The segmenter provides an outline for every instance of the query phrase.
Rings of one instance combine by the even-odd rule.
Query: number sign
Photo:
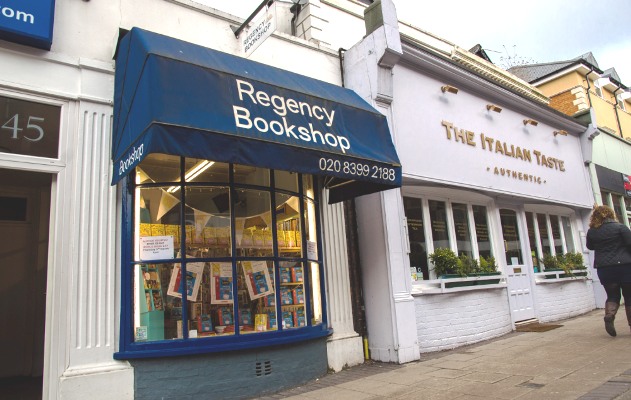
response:
[[[60,107],[0,96],[0,152],[52,158],[58,158],[60,115]]]

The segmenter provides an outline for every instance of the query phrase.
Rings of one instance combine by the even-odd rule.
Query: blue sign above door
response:
[[[0,2],[0,39],[46,50],[50,50],[52,43],[54,19],[55,0],[4,0]]]

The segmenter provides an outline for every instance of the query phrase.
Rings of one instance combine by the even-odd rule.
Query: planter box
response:
[[[445,288],[461,287],[468,286],[479,286],[493,284],[499,284],[500,280],[499,278],[497,279],[486,279],[465,281],[447,282],[445,284]],[[450,274],[442,275],[438,278],[445,279],[451,279],[471,277],[494,276],[498,276],[502,274],[499,272],[492,273],[475,273],[464,277],[457,274]]]
[[[479,280],[475,281],[477,285],[499,284],[500,280],[498,277],[498,279],[489,279]],[[473,274],[470,276],[497,276],[502,274],[499,272],[493,272],[491,273],[481,273]]]
[[[586,270],[577,272],[573,272],[571,275],[564,272],[559,274],[558,273],[558,278],[582,277],[587,276],[587,272]],[[558,272],[563,271],[565,270],[559,269],[547,269],[543,272]],[[545,279],[557,279],[557,275],[545,275]]]

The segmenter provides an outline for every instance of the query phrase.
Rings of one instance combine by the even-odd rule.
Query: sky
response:
[[[504,68],[508,63],[542,63],[569,60],[591,51],[602,71],[614,67],[625,86],[631,88],[631,0],[530,0],[526,2],[513,2],[509,0],[440,1],[414,0],[393,0],[399,19],[445,39],[467,50],[480,43],[494,63]],[[262,0],[193,0],[246,19]],[[518,4],[525,4],[520,10]]]

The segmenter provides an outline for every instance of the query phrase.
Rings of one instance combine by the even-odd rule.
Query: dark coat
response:
[[[594,268],[625,264],[631,265],[631,230],[624,225],[613,220],[607,220],[598,228],[590,228],[587,233],[586,238],[586,245],[588,249],[595,251],[594,264]]]

